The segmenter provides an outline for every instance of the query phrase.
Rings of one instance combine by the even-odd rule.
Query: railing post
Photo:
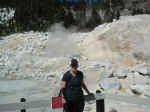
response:
[[[20,101],[21,102],[26,102],[26,99],[25,98],[21,98]],[[20,112],[26,112],[26,109],[21,109]]]
[[[104,99],[98,99],[100,100],[96,99],[96,112],[105,112],[105,108]],[[100,94],[102,92],[100,90],[96,90],[96,94]]]

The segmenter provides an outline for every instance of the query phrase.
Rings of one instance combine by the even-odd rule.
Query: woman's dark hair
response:
[[[71,67],[78,67],[78,61],[77,60],[73,58],[71,61]]]

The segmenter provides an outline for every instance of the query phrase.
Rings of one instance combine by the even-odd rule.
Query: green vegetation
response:
[[[72,25],[76,25],[77,27],[88,28],[93,28],[98,25],[104,22],[101,18],[97,12],[97,10],[98,8],[105,9],[109,11],[110,7],[110,1],[111,0],[105,0],[102,2],[101,0],[91,4],[87,3],[82,0],[81,2],[77,3],[70,3],[63,1],[65,2],[60,2],[56,0],[42,0],[44,1],[38,0],[1,0],[0,3],[0,8],[11,8],[15,10],[15,13],[13,18],[3,24],[0,24],[0,36],[5,35],[7,35],[11,33],[28,31],[32,30],[37,31],[44,31],[53,24],[59,22],[64,22],[64,26],[68,28],[68,27]],[[86,10],[87,8],[91,8],[92,10],[92,16],[87,22],[85,15]],[[113,0],[113,2],[111,4],[112,5],[111,7],[114,7],[119,4],[120,6],[124,7],[123,4],[122,0]],[[79,12],[80,10],[81,14],[80,17],[74,17],[71,10],[74,10],[74,12]],[[84,21],[86,21],[86,23],[84,24],[80,24]],[[112,22],[110,21],[105,21],[108,22]]]

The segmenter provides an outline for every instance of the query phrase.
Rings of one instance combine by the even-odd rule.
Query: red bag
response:
[[[63,96],[53,96],[52,99],[52,109],[58,109],[63,108],[62,97]]]

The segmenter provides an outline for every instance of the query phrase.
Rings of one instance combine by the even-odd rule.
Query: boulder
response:
[[[101,87],[106,91],[110,91],[112,89],[117,89],[118,90],[120,86],[120,81],[118,79],[114,78],[106,78],[102,80],[99,82],[100,87]]]
[[[130,88],[132,92],[136,95],[142,95],[144,92],[144,88],[142,86],[138,85],[133,85],[135,86],[131,85]]]
[[[117,109],[113,108],[112,108],[108,111],[111,112],[118,112]]]
[[[141,74],[142,75],[150,75],[150,67],[146,66],[142,64],[143,65],[138,65],[135,67],[135,71]]]

